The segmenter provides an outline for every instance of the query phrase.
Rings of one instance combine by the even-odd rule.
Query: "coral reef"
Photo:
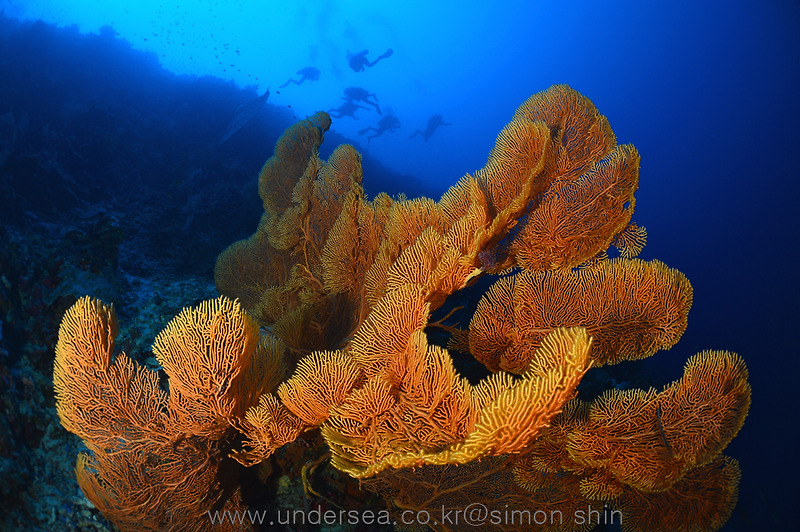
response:
[[[683,332],[692,298],[691,284],[680,273],[660,263],[636,260],[647,233],[632,222],[640,157],[632,145],[618,145],[606,118],[583,96],[561,84],[530,97],[501,132],[484,168],[461,179],[438,200],[364,195],[360,155],[350,146],[339,146],[325,162],[318,152],[331,118],[322,112],[288,129],[260,173],[258,187],[265,212],[254,235],[227,248],[218,258],[214,277],[222,298],[182,312],[157,338],[153,349],[168,378],[168,391],[159,386],[157,375],[114,352],[115,320],[112,310],[96,300],[83,298],[67,312],[60,330],[54,376],[61,424],[84,439],[91,452],[78,457],[78,477],[86,496],[122,529],[200,529],[210,509],[240,510],[244,502],[230,471],[233,459],[248,466],[261,463],[304,434],[319,434],[334,467],[385,498],[394,522],[413,527],[406,517],[453,511],[456,515],[425,523],[441,530],[462,528],[468,507],[483,505],[483,529],[506,530],[536,524],[552,530],[589,530],[599,523],[598,507],[624,530],[714,530],[723,525],[736,502],[739,468],[736,461],[721,454],[742,425],[751,401],[747,370],[738,355],[708,350],[689,359],[682,378],[660,390],[610,390],[590,402],[576,396],[576,388],[590,367],[646,357],[675,344]],[[501,276],[483,296],[468,329],[456,329],[429,317],[449,296],[487,275]],[[456,372],[448,351],[429,342],[426,328],[451,330],[450,345],[473,355],[495,373],[474,384]],[[619,250],[620,258],[608,258],[611,245]]]

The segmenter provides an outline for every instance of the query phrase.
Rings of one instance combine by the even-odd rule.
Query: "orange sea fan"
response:
[[[661,391],[611,390],[591,402],[575,399],[576,389],[590,366],[641,358],[672,346],[684,332],[693,289],[682,274],[659,263],[632,259],[645,244],[646,232],[630,221],[638,185],[639,155],[631,145],[618,146],[607,121],[587,99],[563,84],[531,96],[500,134],[485,167],[460,179],[439,201],[380,195],[370,202],[364,196],[360,155],[350,146],[339,146],[325,162],[318,153],[331,117],[321,112],[287,129],[258,177],[264,212],[255,234],[222,252],[215,267],[215,282],[224,297],[180,314],[157,338],[154,350],[169,377],[169,392],[161,388],[157,373],[140,367],[123,353],[113,354],[116,322],[111,308],[86,298],[67,312],[59,335],[54,376],[58,413],[65,427],[82,437],[91,453],[80,456],[76,473],[82,489],[97,507],[123,529],[201,530],[208,525],[207,509],[243,510],[241,494],[227,489],[229,458],[254,466],[316,426],[329,449],[331,465],[384,495],[393,511],[461,509],[478,502],[503,513],[504,523],[484,522],[486,530],[514,530],[539,523],[518,521],[538,509],[565,520],[545,523],[543,530],[590,530],[589,507],[623,513],[622,530],[714,530],[726,521],[736,500],[739,466],[719,454],[740,429],[751,400],[746,369],[738,355],[706,351],[689,360],[682,378]],[[482,297],[468,330],[454,333],[454,343],[483,361],[495,373],[473,385],[458,373],[448,351],[427,341],[431,313],[452,294],[485,273],[504,275]],[[619,248],[621,259],[607,259],[610,244]],[[279,386],[286,368],[297,362],[293,375]],[[439,522],[439,530],[464,528]]]
[[[736,460],[721,455],[711,462],[690,472],[668,490],[655,493],[644,493],[631,489],[626,490],[614,505],[622,511],[621,529],[625,532],[672,532],[715,531],[720,529],[728,520],[738,499],[738,485],[742,474]]]
[[[449,464],[440,466],[424,465],[420,467],[388,470],[375,477],[362,480],[360,484],[385,496],[397,524],[413,522],[413,516],[432,517],[427,528],[438,531],[453,531],[474,529],[493,532],[527,530],[562,532],[590,531],[593,527],[586,519],[583,523],[573,517],[585,511],[589,502],[580,496],[577,478],[566,475],[549,475],[534,471],[525,487],[516,474],[518,461],[515,457],[502,456],[486,458],[459,465]],[[470,510],[485,511],[485,519],[476,519],[479,513],[468,514]],[[424,528],[403,526],[402,530],[423,530]]]
[[[415,242],[421,233],[429,227],[439,231],[443,230],[442,212],[436,202],[429,198],[422,197],[409,200],[394,202],[390,211],[385,232],[387,238],[394,246],[394,252],[398,253]]]
[[[639,154],[630,144],[617,147],[604,159],[596,163],[585,173],[574,179],[557,178],[544,193],[543,198],[511,245],[511,251],[517,256],[517,265],[532,270],[570,268],[576,266],[608,247],[614,236],[625,228],[630,221],[635,203],[634,193],[638,187]]]
[[[344,144],[336,147],[320,170],[318,178],[313,185],[313,193],[314,209],[332,208],[338,210],[341,206],[343,197],[356,185],[361,185],[363,174],[361,163],[361,155],[350,145]],[[321,213],[320,219],[335,219],[338,214],[330,213]],[[295,198],[296,202],[300,198]]]
[[[476,445],[485,446],[487,454],[493,455],[520,452],[530,444],[532,435],[547,426],[566,401],[572,398],[575,389],[589,366],[588,356],[591,340],[584,329],[575,328],[571,329],[558,329],[546,337],[537,353],[536,363],[532,364],[523,375],[523,379],[502,392],[494,401],[482,409],[481,414],[473,430],[465,441],[465,446]]]
[[[424,301],[420,287],[413,285],[403,285],[387,293],[373,309],[348,347],[348,353],[356,362],[367,377],[372,377],[389,367],[397,357],[403,356],[412,333],[423,328],[429,316],[429,305]]]
[[[356,477],[369,476],[362,473],[372,464],[379,463],[393,453],[411,452],[414,444],[408,440],[396,424],[396,418],[391,413],[395,409],[397,400],[389,383],[382,379],[372,378],[364,386],[354,391],[343,404],[333,408],[331,417],[322,427],[321,431],[332,454],[331,465]]]
[[[429,346],[425,334],[416,330],[411,336],[403,357],[398,357],[381,377],[395,386],[399,409],[398,415],[403,421],[403,430],[425,450],[436,449],[465,437],[474,426],[478,413],[473,400],[469,383],[457,373],[447,352],[436,346]]]
[[[636,257],[641,251],[645,245],[647,240],[647,232],[645,228],[639,226],[635,223],[630,223],[625,229],[616,235],[612,241],[612,245],[618,249],[621,257],[630,259]]]
[[[447,353],[435,346],[428,346],[420,332],[410,335],[409,352],[417,362],[409,363],[409,368],[416,368],[423,378],[420,388],[407,388],[397,368],[388,368],[370,378],[365,386],[353,392],[342,405],[333,408],[329,419],[322,427],[322,433],[332,452],[332,464],[356,478],[370,477],[390,468],[414,467],[425,464],[439,465],[465,463],[485,457],[523,452],[561,409],[564,403],[574,395],[575,389],[588,367],[589,340],[584,329],[558,329],[545,339],[537,363],[517,381],[495,377],[490,378],[488,386],[472,386],[456,376]]]
[[[122,530],[208,530],[212,528],[205,512],[213,508],[240,509],[240,494],[225,491],[218,482],[225,464],[225,438],[233,428],[222,419],[236,412],[235,405],[247,406],[247,401],[274,379],[275,373],[260,367],[254,380],[246,365],[257,351],[263,350],[260,362],[266,362],[268,345],[255,345],[245,316],[234,301],[222,300],[207,302],[196,311],[186,310],[161,337],[159,352],[166,369],[172,371],[169,396],[159,385],[157,373],[140,366],[123,353],[113,354],[116,321],[112,308],[85,296],[66,312],[59,335],[54,373],[57,410],[65,427],[81,437],[91,453],[79,455],[76,468],[78,482],[87,498]],[[175,362],[181,358],[199,374],[219,385],[219,371],[231,371],[227,386],[217,386],[218,395],[210,393],[208,404],[196,401],[198,394],[210,391],[194,377],[175,370]],[[178,355],[171,350],[180,343],[188,352]],[[237,397],[228,401],[231,388]],[[197,353],[196,346],[202,344],[202,353]],[[243,358],[239,366],[233,358]],[[188,389],[194,383],[198,389]]]
[[[560,413],[553,419],[549,425],[532,444],[530,451],[525,457],[526,466],[530,469],[534,468],[545,472],[556,473],[563,471],[583,472],[587,468],[574,462],[567,451],[567,444],[570,433],[576,430],[588,420],[590,402],[576,398],[567,402]]]
[[[737,354],[725,351],[711,351],[707,350],[693,356],[686,362],[683,377],[661,393],[664,403],[661,415],[661,423],[675,455],[692,456],[696,465],[708,463],[720,453],[732,440],[741,428],[748,413],[751,401],[751,388],[748,382],[748,371],[742,358]]]
[[[258,230],[248,238],[236,242],[227,248],[217,257],[214,273],[214,281],[219,292],[239,301],[247,309],[262,321],[266,318],[257,309],[265,291],[275,286],[284,284],[289,276],[290,267],[284,256],[269,244],[269,238],[265,229],[268,222],[264,216]]]
[[[574,271],[521,272],[498,280],[480,301],[469,327],[469,352],[490,369],[517,372],[523,371],[532,358],[534,351],[545,335],[557,327],[585,326],[594,340],[591,356],[596,365],[647,357],[659,350],[668,348],[676,343],[686,328],[688,312],[692,301],[692,288],[683,274],[656,261],[613,259],[602,262],[593,268]]]
[[[231,457],[247,467],[260,463],[281,447],[296,440],[300,434],[310,429],[311,425],[306,423],[287,409],[274,394],[264,394],[259,400],[258,404],[248,410],[243,419],[236,426],[246,438],[241,450],[231,452]]]
[[[336,149],[327,163],[321,160],[318,154],[324,132],[330,127],[330,118],[324,113],[319,113],[288,129],[277,143],[274,155],[265,164],[259,177],[259,189],[265,210],[256,233],[246,240],[234,244],[219,255],[215,269],[215,281],[220,292],[231,297],[241,297],[244,305],[258,318],[262,325],[272,325],[274,333],[296,352],[307,352],[328,347],[351,327],[352,315],[358,304],[345,297],[336,297],[326,291],[324,281],[323,252],[326,241],[341,214],[344,201],[352,194],[355,201],[362,196],[360,156],[352,147],[342,146]],[[313,331],[313,334],[300,334],[300,330]]]
[[[386,289],[390,290],[406,284],[412,284],[420,286],[427,295],[437,288],[428,283],[432,280],[431,275],[445,252],[443,236],[432,228],[427,228],[419,236],[414,243],[404,250],[387,272]]]
[[[306,171],[310,160],[314,155],[322,143],[324,133],[330,128],[331,122],[330,117],[325,113],[318,113],[310,117],[300,121],[288,128],[280,138],[276,144],[273,157],[267,160],[259,174],[258,185],[259,194],[262,199],[265,211],[270,218],[274,218],[289,209],[295,201],[292,196],[295,186]]]
[[[624,484],[618,480],[610,473],[606,470],[601,469],[599,470],[588,470],[581,479],[579,485],[582,496],[590,500],[605,501],[611,501],[617,499],[623,492],[625,488]]]
[[[322,163],[316,175],[309,174],[311,189],[300,194],[296,189],[292,196],[296,205],[301,206],[302,215],[296,219],[286,218],[287,227],[292,224],[296,224],[295,231],[302,235],[300,240],[307,249],[304,250],[304,259],[308,268],[315,271],[323,253],[323,249],[334,225],[340,216],[344,203],[351,194],[358,198],[363,198],[361,156],[352,146],[342,145],[337,147],[326,161]]]
[[[332,407],[329,421],[323,425],[322,432],[332,451],[334,465],[346,471],[368,477],[390,465],[396,467],[419,460],[464,437],[474,424],[478,412],[474,411],[467,381],[458,376],[447,353],[440,348],[428,345],[424,334],[418,328],[409,335],[405,348],[390,359],[390,363],[372,376],[362,388],[357,389],[340,405]]]
[[[169,408],[176,421],[184,431],[213,438],[230,428],[228,419],[242,417],[245,411],[255,403],[269,382],[264,380],[267,364],[266,353],[259,348],[259,327],[255,320],[246,313],[238,303],[224,297],[204,302],[197,307],[184,309],[156,338],[153,345],[154,354],[170,378]],[[270,363],[281,363],[273,358]]]
[[[210,521],[206,512],[215,509],[232,512],[245,510],[240,491],[228,492],[220,487],[221,462],[222,455],[211,440],[200,441],[192,439],[166,446],[149,444],[119,446],[109,453],[95,451],[92,455],[79,454],[75,470],[78,483],[85,496],[121,531],[185,531],[250,530],[249,523],[237,524],[226,522],[215,524]]]
[[[287,409],[297,416],[308,426],[318,426],[328,418],[330,408],[341,403],[352,390],[360,384],[362,374],[357,364],[349,357],[340,352],[327,351],[314,353],[301,359],[292,377],[279,386],[277,392],[278,396]]]
[[[475,173],[475,179],[486,196],[488,205],[493,213],[499,213],[505,209],[518,197],[525,187],[531,187],[527,197],[535,197],[547,187],[554,176],[543,171],[548,158],[552,156],[554,150],[551,144],[551,131],[545,124],[527,119],[516,119],[507,125],[500,133],[484,168]],[[532,173],[536,176],[533,180]]]
[[[54,383],[57,411],[63,427],[84,439],[91,448],[113,448],[121,436],[136,439],[150,439],[167,443],[175,432],[165,415],[167,396],[160,388],[157,373],[139,366],[123,353],[114,356],[114,348],[117,331],[117,322],[113,308],[95,299],[83,296],[66,313],[59,331],[54,369]]]
[[[384,195],[371,202],[365,202],[363,195],[352,191],[345,199],[339,216],[331,229],[322,252],[322,261],[324,289],[334,294],[348,292],[358,296],[363,300],[367,296],[360,294],[364,287],[366,272],[373,265],[379,246],[391,199]]]
[[[537,511],[540,525],[535,530],[550,530],[559,532],[578,531],[589,531],[596,527],[597,521],[592,522],[587,515],[591,507],[601,511],[603,507],[582,495],[580,487],[582,477],[565,471],[551,472],[544,472],[535,468],[531,468],[527,456],[513,461],[514,482],[524,491],[524,508]]]
[[[443,303],[446,297],[462,287],[475,269],[464,256],[461,251],[453,246],[454,242],[431,228],[426,228],[415,242],[404,250],[389,268],[386,274],[385,290],[389,291],[404,285],[411,284],[420,287],[424,298],[432,308],[437,308]],[[453,226],[458,228],[460,220]]]
[[[687,363],[683,377],[660,392],[636,390],[610,390],[591,403],[588,421],[570,434],[567,448],[571,458],[577,463],[607,470],[622,483],[642,491],[663,491],[678,482],[688,471],[713,461],[733,438],[743,423],[750,406],[750,387],[747,381],[747,371],[740,357],[732,353],[705,351],[691,358]]]
[[[607,155],[616,145],[616,140],[607,119],[599,113],[591,101],[568,86],[563,84],[552,86],[533,95],[516,110],[514,119],[523,118],[534,121],[542,121],[552,130],[554,139],[560,147],[553,167],[548,167],[547,171],[568,178],[577,176],[584,172],[593,161],[598,161]]]

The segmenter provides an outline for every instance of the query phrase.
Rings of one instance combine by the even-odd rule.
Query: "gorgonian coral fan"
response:
[[[618,145],[607,121],[586,98],[562,84],[530,97],[502,130],[484,168],[461,179],[437,200],[364,196],[359,153],[342,145],[324,162],[317,154],[331,119],[322,112],[288,129],[258,178],[265,213],[254,235],[227,248],[218,258],[214,276],[222,298],[181,313],[157,339],[153,349],[169,378],[169,394],[161,388],[154,373],[138,367],[125,354],[112,355],[115,321],[110,307],[82,298],[65,316],[58,342],[55,377],[59,414],[65,427],[84,438],[91,452],[78,460],[78,477],[86,495],[123,529],[201,528],[207,508],[243,504],[236,490],[222,484],[218,473],[231,458],[248,465],[259,463],[303,434],[319,431],[334,467],[384,496],[393,510],[438,511],[441,507],[462,508],[476,501],[521,513],[533,507],[571,517],[547,527],[556,530],[590,530],[594,523],[573,518],[590,506],[616,511],[623,530],[712,530],[725,523],[736,501],[739,467],[721,453],[743,424],[751,400],[746,367],[735,353],[704,351],[690,360],[681,379],[661,390],[610,390],[588,403],[576,397],[576,388],[591,366],[647,357],[676,343],[684,330],[693,292],[685,276],[657,261],[635,259],[647,236],[632,220],[640,157],[632,145]],[[468,329],[452,329],[451,346],[473,355],[495,373],[474,385],[458,374],[447,350],[429,343],[425,333],[432,311],[480,275],[503,274],[483,296]],[[485,523],[486,528],[514,529],[510,522]],[[608,259],[608,246],[619,248],[620,258]]]

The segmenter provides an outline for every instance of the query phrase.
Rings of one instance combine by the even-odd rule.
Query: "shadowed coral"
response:
[[[432,528],[439,530],[465,530],[466,526],[478,528],[465,511],[471,509],[487,509],[486,520],[480,520],[479,529],[492,531],[521,530],[583,531],[593,528],[586,523],[578,524],[574,518],[576,511],[585,510],[589,501],[581,497],[577,487],[577,480],[561,476],[559,484],[554,484],[548,475],[535,473],[524,479],[514,473],[517,459],[509,456],[491,457],[459,465],[430,466],[390,470],[381,475],[361,481],[367,489],[383,494],[394,503],[393,511],[396,522],[407,523],[411,515],[428,515],[446,518]],[[403,527],[410,530],[414,527]]]
[[[287,129],[276,146],[275,155],[266,162],[259,175],[259,191],[264,207],[264,214],[254,235],[229,247],[218,258],[215,270],[215,281],[220,291],[232,298],[240,298],[245,307],[262,323],[272,325],[274,333],[291,348],[307,351],[335,344],[341,339],[342,330],[349,330],[349,312],[341,310],[351,307],[346,297],[329,297],[323,286],[322,256],[325,242],[349,194],[362,195],[360,156],[351,146],[341,146],[336,149],[327,163],[319,159],[318,152],[324,133],[330,126],[330,118],[324,113],[319,113]]]
[[[719,530],[730,517],[738,499],[738,485],[741,475],[740,468],[737,461],[721,455],[713,461],[690,472],[668,490],[655,493],[644,493],[631,489],[625,490],[617,505],[624,514],[621,529],[625,532],[687,532],[697,530]]]

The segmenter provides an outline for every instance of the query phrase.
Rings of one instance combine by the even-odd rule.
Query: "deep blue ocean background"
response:
[[[0,0],[0,319],[0,395],[5,395],[0,430],[0,468],[6,488],[0,494],[0,514],[24,511],[27,504],[63,506],[56,490],[40,496],[48,483],[36,461],[56,451],[40,442],[53,440],[52,349],[59,318],[78,290],[113,299],[123,318],[157,330],[170,316],[142,317],[142,303],[164,295],[160,286],[174,287],[169,310],[212,296],[215,254],[255,229],[261,209],[255,186],[257,174],[284,128],[316,111],[340,107],[346,87],[359,86],[375,94],[383,116],[372,106],[335,120],[323,147],[323,158],[339,143],[352,143],[363,155],[366,192],[438,196],[464,174],[482,167],[498,133],[525,98],[554,84],[565,83],[588,97],[609,120],[619,143],[634,143],[642,158],[634,221],[647,228],[648,242],[642,255],[683,271],[695,289],[688,329],[676,347],[636,364],[660,386],[679,377],[686,358],[706,348],[739,352],[748,365],[753,390],[751,411],[740,433],[724,453],[739,459],[742,471],[738,505],[724,531],[797,530],[794,504],[799,495],[798,337],[800,309],[798,206],[800,199],[800,5],[795,1],[672,1],[361,2],[357,1],[251,2],[246,1],[96,2],[73,0]],[[369,141],[358,132],[392,113],[401,126]],[[349,67],[348,56],[366,49],[372,61],[390,48],[394,53],[358,73]],[[426,140],[411,135],[437,113],[447,122]],[[278,88],[307,66],[319,70],[319,78]],[[31,531],[44,526],[31,515]],[[269,89],[265,105],[253,103]],[[20,525],[19,516],[0,521]],[[144,346],[153,337],[141,332]],[[77,484],[66,489],[76,498]]]

